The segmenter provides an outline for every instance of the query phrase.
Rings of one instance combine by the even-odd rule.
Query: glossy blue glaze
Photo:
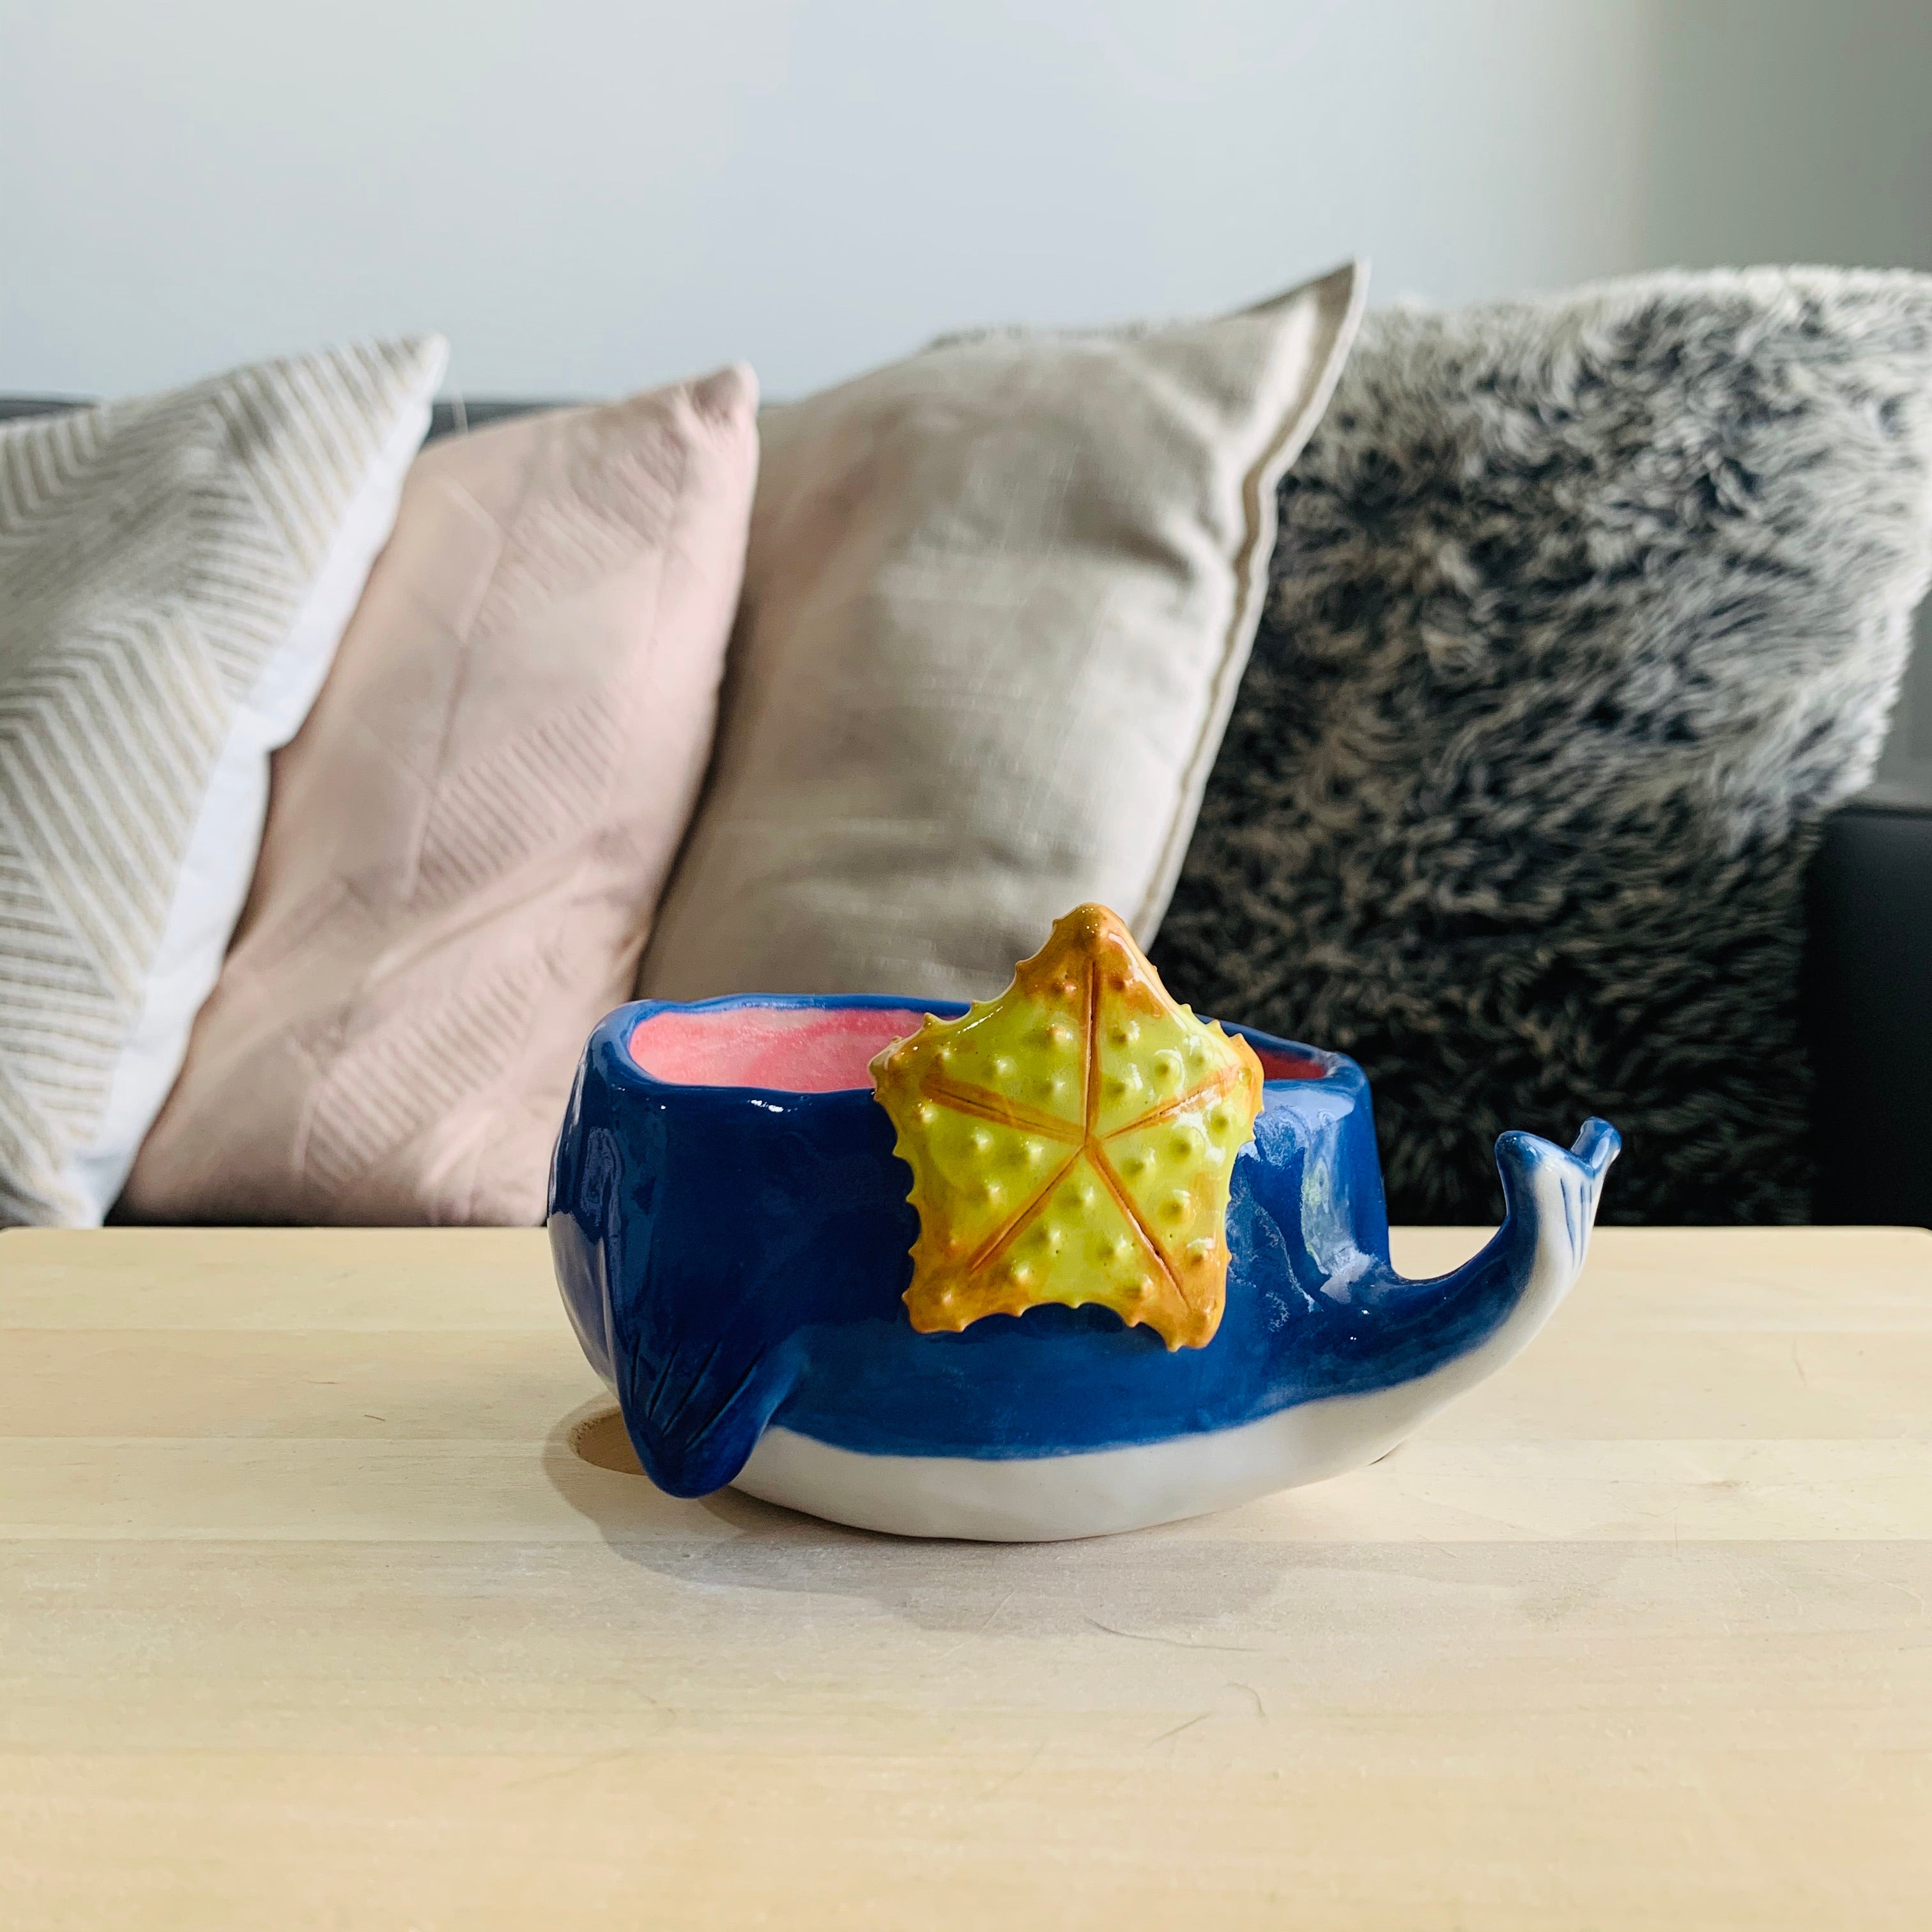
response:
[[[706,1494],[736,1477],[768,1422],[858,1452],[983,1458],[1036,1457],[1117,1447],[1244,1424],[1310,1399],[1366,1392],[1411,1380],[1482,1342],[1509,1314],[1529,1272],[1534,1217],[1514,1211],[1537,1162],[1552,1155],[1599,1181],[1617,1146],[1613,1130],[1593,1121],[1570,1156],[1525,1135],[1505,1135],[1497,1151],[1511,1212],[1501,1239],[1453,1278],[1411,1283],[1394,1274],[1366,1082],[1353,1061],[1234,1026],[1258,1050],[1297,1055],[1322,1067],[1321,1078],[1268,1080],[1254,1142],[1234,1161],[1227,1233],[1232,1258],[1221,1327],[1206,1348],[1170,1352],[1150,1328],[1126,1328],[1107,1310],[1051,1306],[983,1318],[959,1334],[917,1334],[902,1304],[918,1225],[891,1124],[868,1088],[820,1094],[669,1084],[644,1072],[627,1051],[633,1030],[662,1007],[641,1002],[613,1012],[593,1033],[579,1071],[553,1163],[550,1227],[560,1282],[587,1355],[616,1390],[643,1467],[675,1496]],[[917,1000],[764,996],[703,1002],[704,1008],[868,1006],[958,1015],[959,1005]]]

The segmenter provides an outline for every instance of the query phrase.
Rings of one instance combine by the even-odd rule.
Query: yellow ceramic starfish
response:
[[[1006,993],[952,1021],[933,1019],[871,1063],[877,1096],[898,1129],[897,1152],[912,1168],[920,1228],[906,1301],[917,1330],[958,1330],[988,1313],[1013,1313],[1044,1303],[1105,1304],[1130,1325],[1147,1322],[1173,1348],[1208,1343],[1220,1322],[1228,1261],[1226,1222],[1232,1164],[1262,1106],[1262,1070],[1249,1045],[1173,1002],[1120,919],[1102,906],[1087,904],[1059,920],[1041,952],[1019,965]]]

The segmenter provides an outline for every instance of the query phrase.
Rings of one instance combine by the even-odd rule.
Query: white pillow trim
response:
[[[1222,660],[1214,676],[1202,729],[1181,779],[1172,825],[1137,912],[1127,922],[1138,944],[1151,945],[1172,896],[1197,820],[1209,776],[1229,720],[1256,636],[1269,586],[1270,567],[1278,529],[1278,487],[1324,417],[1355,339],[1366,305],[1370,265],[1360,257],[1334,272],[1324,282],[1347,281],[1347,292],[1341,310],[1330,320],[1330,338],[1308,388],[1282,410],[1281,431],[1244,480],[1247,527],[1242,548],[1233,561],[1237,594]],[[1280,298],[1258,306],[1265,310],[1288,298]]]
[[[65,1178],[98,1226],[124,1186],[142,1140],[157,1117],[185,1058],[194,1018],[214,988],[224,955],[248,895],[266,820],[271,754],[298,731],[320,690],[374,565],[394,524],[404,477],[430,424],[430,399],[448,364],[448,344],[432,339],[420,402],[400,413],[391,434],[356,490],[287,637],[237,710],[196,816],[157,949],[144,980],[141,1014],[116,1060],[100,1118],[89,1144],[74,1156]]]

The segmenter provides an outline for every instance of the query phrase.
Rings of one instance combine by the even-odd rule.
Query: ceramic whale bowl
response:
[[[1448,1276],[1412,1282],[1394,1272],[1366,1081],[1346,1057],[1196,1017],[1172,1001],[1114,916],[1089,907],[1070,914],[1000,1000],[976,1006],[884,997],[755,996],[620,1008],[591,1036],[554,1157],[548,1227],[562,1298],[589,1360],[614,1390],[644,1470],[664,1490],[689,1498],[727,1486],[837,1522],[904,1534],[1025,1541],[1124,1531],[1228,1507],[1371,1462],[1528,1343],[1576,1280],[1618,1136],[1592,1119],[1568,1150],[1522,1132],[1497,1143],[1505,1218],[1482,1252]]]

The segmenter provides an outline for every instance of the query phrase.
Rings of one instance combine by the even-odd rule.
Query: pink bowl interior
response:
[[[710,1010],[664,1010],[651,1015],[634,1028],[627,1045],[638,1066],[658,1080],[681,1084],[752,1087],[800,1093],[818,1093],[871,1087],[870,1060],[884,1048],[917,1031],[928,1016],[917,1009],[746,1007]]]
[[[658,1080],[679,1084],[750,1087],[791,1092],[818,1093],[871,1087],[870,1061],[885,1047],[917,1031],[928,1016],[916,1008],[803,1007],[748,1006],[722,1010],[666,1010],[653,1014],[634,1027],[627,1042],[632,1058],[642,1070]],[[1323,1061],[1292,1052],[1262,1047],[1257,1051],[1266,1079],[1321,1079],[1328,1070]]]

